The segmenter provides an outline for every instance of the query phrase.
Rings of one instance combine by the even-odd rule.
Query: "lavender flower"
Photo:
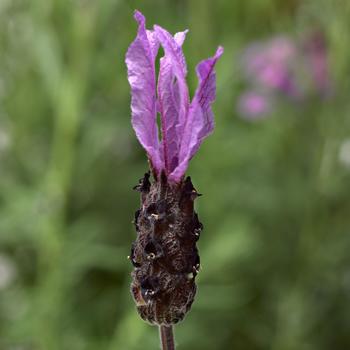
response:
[[[315,95],[322,98],[330,95],[331,91],[331,81],[325,39],[321,32],[317,31],[307,36],[301,41],[296,40],[285,36],[278,36],[264,42],[260,42],[252,44],[245,50],[242,56],[242,67],[251,92],[242,94],[239,99],[238,104],[238,110],[240,114],[249,119],[256,119],[264,115],[271,110],[272,102],[281,97],[292,103],[299,103],[307,101],[310,97]],[[258,94],[253,91],[262,91]]]
[[[214,56],[199,63],[196,69],[199,81],[197,89],[191,102],[186,81],[187,69],[182,47],[187,31],[179,32],[173,36],[164,29],[156,25],[153,30],[146,30],[144,16],[137,10],[134,16],[138,24],[137,36],[128,49],[126,57],[131,94],[132,125],[139,141],[146,151],[155,180],[150,182],[150,173],[146,173],[135,188],[141,193],[141,207],[135,214],[136,241],[132,245],[130,259],[134,267],[131,289],[139,314],[144,320],[160,326],[163,348],[174,348],[171,333],[171,325],[181,321],[190,308],[196,292],[195,278],[199,270],[200,261],[196,244],[203,226],[194,210],[194,201],[199,195],[193,186],[190,178],[184,176],[190,160],[198,150],[204,138],[212,132],[214,127],[214,120],[211,106],[215,99],[215,64],[224,51],[220,46]],[[164,51],[164,55],[160,60],[158,81],[156,77],[155,62],[160,45]],[[157,117],[160,113],[161,131],[161,140],[158,135]]]
[[[243,56],[244,61],[243,66],[248,79],[255,82],[256,84],[269,90],[281,91],[283,93],[292,97],[298,95],[294,77],[294,68],[293,66],[296,58],[297,48],[294,42],[286,37],[281,36],[272,39],[266,43],[255,43],[248,48]]]
[[[263,117],[270,112],[271,108],[271,102],[268,97],[260,93],[253,91],[249,91],[242,94],[239,99],[238,108],[239,113],[245,116],[249,119],[259,119]]]
[[[317,31],[308,36],[304,44],[304,48],[305,56],[307,64],[310,69],[311,73],[311,77],[313,81],[315,90],[322,96],[328,97],[332,92],[331,81],[329,69],[328,55],[326,41],[324,36],[321,32]]]
[[[215,75],[214,66],[223,52],[223,48],[219,47],[213,57],[199,63],[196,69],[199,80],[197,89],[191,103],[186,81],[187,69],[185,59],[181,47],[185,39],[187,31],[177,33],[174,37],[164,29],[159,26],[154,26],[154,31],[146,30],[144,16],[136,10],[135,18],[139,25],[137,37],[130,46],[126,55],[126,62],[128,69],[128,78],[132,93],[131,107],[132,113],[132,124],[139,141],[146,151],[150,160],[152,169],[158,178],[163,170],[169,182],[180,182],[183,177],[188,166],[189,161],[197,151],[204,138],[210,134],[214,127],[214,120],[211,105],[215,99]],[[160,60],[160,67],[157,85],[156,80],[155,61],[160,44],[163,48],[165,55]],[[162,140],[159,140],[156,120],[158,111],[160,113]]]

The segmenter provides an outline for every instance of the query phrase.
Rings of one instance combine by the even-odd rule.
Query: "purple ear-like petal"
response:
[[[179,85],[173,72],[173,68],[170,60],[165,56],[160,59],[160,66],[158,82],[158,93],[159,111],[161,115],[162,131],[162,148],[165,168],[167,175],[178,165],[178,157],[180,141],[181,140],[177,132],[177,125],[179,122],[179,102],[180,98]]]
[[[223,53],[223,48],[219,47],[214,56],[199,63],[196,69],[199,80],[199,84],[189,110],[185,125],[183,130],[179,156],[179,164],[169,176],[169,180],[179,181],[182,177],[187,169],[189,160],[194,156],[204,138],[208,136],[212,131],[214,127],[214,119],[211,105],[215,99],[216,91],[216,76],[214,68],[217,61]]]
[[[159,47],[159,43],[156,35],[154,31],[150,30],[146,30],[147,38],[148,39],[151,50],[152,55],[154,58],[155,59],[158,53]]]
[[[161,27],[155,24],[154,28],[157,38],[164,49],[165,55],[169,57],[172,61],[172,63],[177,74],[185,76],[187,75],[187,68],[185,58],[183,54],[181,46],[185,38],[187,31],[175,34],[175,38],[167,31]]]
[[[185,30],[181,32],[179,32],[174,35],[174,39],[177,44],[177,45],[181,47],[183,44],[185,40],[186,36],[188,32],[188,29]]]
[[[165,173],[170,174],[178,164],[179,149],[181,138],[181,131],[184,125],[189,105],[189,99],[187,86],[185,78],[187,69],[181,46],[184,42],[187,31],[176,33],[173,39],[170,33],[155,25],[155,32],[159,41],[164,48],[165,56],[160,59],[160,67],[158,83],[158,94],[159,108],[161,116],[162,134],[162,147],[164,159]]]
[[[160,65],[158,81],[158,93],[159,111],[161,116],[162,138],[162,149],[165,168],[167,174],[171,168],[177,165],[178,157],[177,159],[179,141],[176,132],[176,125],[178,121],[178,107],[175,100],[174,91],[176,87],[174,84],[174,76],[171,63],[165,56],[160,59]]]
[[[154,32],[145,30],[145,18],[140,12],[135,11],[134,17],[138,24],[138,33],[136,38],[129,47],[127,52],[125,61],[128,69],[128,80],[131,87],[131,99],[132,125],[139,141],[146,151],[154,169],[159,173],[162,167],[162,162],[160,156],[159,148],[158,129],[156,121],[156,91],[155,60],[159,45]]]
[[[187,84],[186,82],[187,68],[184,56],[182,50],[181,45],[184,39],[185,33],[178,33],[177,37],[173,38],[171,34],[164,29],[156,25],[154,26],[155,32],[160,43],[164,49],[165,55],[169,61],[172,66],[173,73],[176,79],[176,83],[178,86],[177,90],[178,92],[175,96],[178,100],[178,107],[179,119],[177,128],[178,128],[180,134],[184,125],[189,106],[189,96]]]
[[[212,103],[215,101],[216,95],[216,74],[214,68],[217,61],[223,53],[223,48],[219,47],[213,57],[202,61],[197,65],[196,70],[199,81],[199,85],[194,96],[193,100],[197,102],[201,108],[203,125],[200,132],[198,136],[198,142],[195,148],[191,150],[190,159],[192,158],[197,151],[203,139],[209,135],[214,129],[214,116],[211,107]]]
[[[179,182],[182,178],[186,171],[189,163],[191,150],[198,146],[198,135],[200,134],[202,127],[203,114],[199,104],[194,100],[189,109],[187,118],[187,122],[183,132],[180,146],[179,159],[178,165],[176,167],[168,177],[170,181]]]

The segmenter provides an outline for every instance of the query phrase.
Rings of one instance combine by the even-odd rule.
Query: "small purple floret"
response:
[[[131,89],[131,100],[132,124],[139,141],[146,151],[151,164],[152,169],[157,177],[163,171],[170,182],[180,182],[184,176],[190,160],[198,150],[203,140],[214,130],[214,118],[211,106],[215,99],[216,87],[216,76],[214,68],[217,61],[223,53],[223,48],[219,47],[214,56],[199,63],[196,69],[199,82],[194,97],[190,100],[186,79],[187,69],[185,58],[182,51],[182,47],[187,31],[177,33],[173,36],[160,26],[155,25],[153,31],[145,29],[145,18],[139,11],[135,11],[134,17],[138,23],[138,30],[137,37],[130,46],[126,55],[126,63],[128,70],[128,78]],[[155,60],[158,53],[159,45],[164,49],[164,55],[160,60],[159,76],[157,81],[155,69]],[[161,127],[161,141],[158,136],[157,115],[158,111],[160,115]]]

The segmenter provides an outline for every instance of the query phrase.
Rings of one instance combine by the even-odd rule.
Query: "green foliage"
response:
[[[149,24],[157,23],[173,31],[191,29],[184,47],[189,67],[189,81],[193,92],[196,84],[194,68],[198,60],[213,54],[218,44],[225,46],[225,53],[217,68],[218,90],[215,107],[216,131],[203,145],[188,170],[197,189],[205,195],[198,200],[198,209],[205,228],[199,243],[202,265],[198,280],[199,291],[191,312],[183,323],[176,327],[178,349],[307,350],[350,349],[350,220],[350,170],[339,158],[340,151],[349,158],[349,146],[344,148],[344,141],[350,137],[350,49],[348,35],[350,28],[350,5],[345,1],[313,0],[196,1],[54,0],[1,0],[0,8],[0,349],[67,350],[158,349],[157,330],[138,319],[129,291],[131,265],[126,258],[135,233],[131,221],[138,204],[138,194],[131,190],[148,166],[130,126],[129,92],[123,54],[137,31],[132,16],[134,7],[144,12]],[[251,123],[236,116],[235,102],[241,90],[238,57],[241,48],[251,41],[280,33],[302,33],[313,22],[323,28],[330,44],[331,66],[335,79],[335,95],[327,101],[310,101],[300,106],[284,105],[266,120]]]

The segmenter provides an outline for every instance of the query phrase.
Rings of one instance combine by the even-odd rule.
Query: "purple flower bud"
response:
[[[214,127],[214,119],[211,106],[215,99],[216,79],[214,67],[223,52],[223,48],[219,47],[214,56],[199,63],[196,69],[199,81],[198,87],[191,102],[186,81],[187,69],[185,59],[181,47],[185,39],[187,31],[177,33],[174,37],[164,29],[156,25],[153,31],[146,30],[144,17],[140,12],[135,11],[135,18],[138,23],[138,33],[136,38],[130,46],[126,55],[126,63],[128,70],[128,78],[131,88],[131,96],[132,124],[139,141],[146,151],[155,176],[159,177],[163,170],[170,182],[179,183],[183,178],[190,160],[198,150],[202,141],[211,133]],[[158,51],[159,45],[163,46],[164,56],[160,60],[158,83],[156,82],[155,61]],[[160,112],[161,128],[161,140],[158,139],[157,112]]]

